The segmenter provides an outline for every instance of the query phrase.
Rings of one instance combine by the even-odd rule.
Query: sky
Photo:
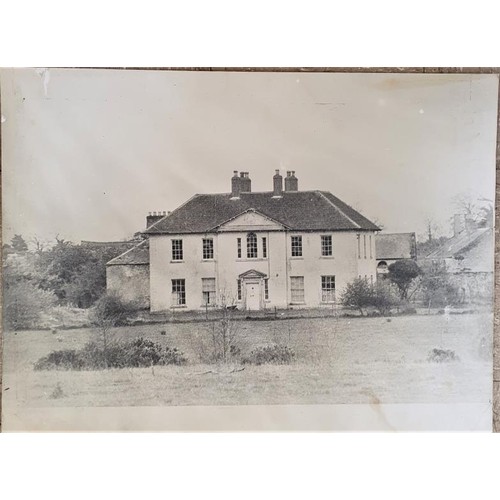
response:
[[[2,188],[4,242],[19,232],[27,238],[108,241],[126,239],[144,228],[148,212],[173,210],[196,193],[229,192],[232,170],[249,171],[254,191],[270,191],[275,170],[296,170],[300,190],[326,189],[384,228],[384,232],[424,232],[428,218],[445,234],[451,232],[450,219],[457,210],[452,201],[463,192],[474,198],[494,199],[498,76],[492,75],[381,74],[189,72],[59,69],[3,69],[0,73],[2,116]]]

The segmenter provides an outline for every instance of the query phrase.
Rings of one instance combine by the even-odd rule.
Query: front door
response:
[[[260,310],[261,294],[261,287],[259,282],[249,282],[245,284],[246,288],[246,310]]]

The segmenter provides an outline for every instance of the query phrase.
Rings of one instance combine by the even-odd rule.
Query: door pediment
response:
[[[239,275],[240,280],[241,279],[260,279],[267,278],[267,275],[263,273],[253,269],[251,269]]]

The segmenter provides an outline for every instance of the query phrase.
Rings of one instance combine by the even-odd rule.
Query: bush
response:
[[[27,281],[21,281],[10,284],[4,288],[4,299],[3,312],[5,324],[7,328],[16,329],[37,327],[41,319],[42,313],[48,310],[55,304],[56,298],[51,292],[40,289],[32,283]]]
[[[352,283],[348,283],[341,297],[341,302],[343,306],[353,309],[359,310],[361,315],[364,315],[364,309],[373,304],[373,288],[367,280],[362,278],[356,278]]]
[[[271,344],[271,345],[259,347],[251,351],[249,355],[241,360],[243,364],[252,364],[256,365],[269,364],[289,364],[295,356],[294,351],[289,347],[285,345]]]
[[[447,350],[435,348],[429,353],[427,360],[430,362],[434,362],[438,363],[447,362],[459,361],[459,357],[455,353],[453,350]]]
[[[106,349],[102,348],[95,342],[89,342],[81,350],[65,350],[53,351],[36,362],[34,366],[34,370],[52,370],[56,369],[67,370],[94,370],[108,368],[143,367],[148,367],[156,365],[183,365],[187,363],[187,359],[183,353],[176,348],[161,345],[150,340],[141,337],[128,342],[114,342],[107,345]]]
[[[117,326],[126,324],[128,316],[135,310],[132,304],[125,302],[121,298],[114,294],[107,294],[98,299],[92,310],[91,317],[92,323],[99,328]]]

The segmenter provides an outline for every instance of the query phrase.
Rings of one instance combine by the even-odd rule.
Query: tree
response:
[[[389,266],[389,271],[388,276],[389,280],[397,286],[400,296],[402,300],[408,300],[408,294],[411,286],[414,281],[422,272],[420,268],[414,260],[410,259],[403,259],[395,262]]]
[[[446,306],[457,302],[459,298],[459,289],[451,282],[450,275],[446,270],[446,266],[443,264],[435,264],[422,275],[421,286],[423,294],[423,298],[429,309],[433,306]]]
[[[9,284],[8,286],[4,285],[4,293],[3,314],[5,323],[8,328],[17,329],[24,328],[37,327],[42,314],[55,304],[56,298],[51,292],[42,290],[26,280],[19,280]]]
[[[348,283],[341,296],[340,300],[342,305],[349,308],[358,310],[363,317],[364,313],[364,310],[373,303],[373,288],[367,280],[362,278],[356,278],[352,283]]]
[[[90,317],[93,326],[98,330],[101,335],[103,344],[104,364],[106,369],[108,366],[108,355],[109,333],[112,328],[125,323],[131,309],[129,305],[124,302],[117,296],[113,294],[106,294],[99,299],[94,306],[91,312]]]
[[[390,312],[392,307],[397,306],[400,302],[393,285],[387,279],[379,279],[373,286],[371,305],[375,307],[381,315],[386,315]]]
[[[27,252],[28,250],[28,246],[22,235],[20,235],[16,234],[11,240],[11,245],[10,245],[14,252],[19,253]]]

